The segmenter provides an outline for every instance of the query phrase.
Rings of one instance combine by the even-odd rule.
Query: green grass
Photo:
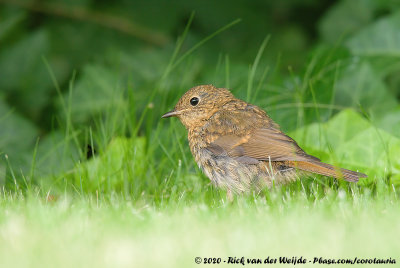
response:
[[[196,196],[189,201],[170,200],[165,204],[157,206],[144,202],[124,199],[116,194],[108,196],[106,201],[94,196],[79,198],[71,198],[67,196],[60,196],[57,201],[47,202],[45,198],[33,196],[4,195],[0,202],[0,266],[5,267],[178,267],[198,266],[194,263],[194,257],[220,257],[224,259],[231,257],[260,258],[272,258],[300,256],[311,260],[315,257],[334,258],[397,258],[400,247],[396,239],[400,234],[399,222],[400,218],[399,204],[393,196],[384,194],[375,198],[367,194],[354,193],[351,197],[344,191],[330,190],[324,198],[312,201],[307,193],[300,190],[291,194],[276,188],[268,194],[268,198],[260,197],[240,197],[232,203],[225,203],[217,194],[211,198]]]
[[[400,235],[399,161],[396,156],[400,149],[399,135],[382,125],[380,110],[375,107],[374,97],[369,95],[361,101],[349,97],[343,87],[376,83],[383,91],[381,78],[367,73],[347,74],[353,55],[330,61],[335,49],[314,52],[303,72],[282,74],[279,64],[272,66],[260,60],[268,48],[269,37],[262,43],[252,66],[242,66],[225,54],[214,61],[215,70],[200,64],[202,58],[193,52],[216,34],[238,22],[234,21],[190,48],[180,52],[188,29],[178,42],[169,62],[161,53],[164,68],[150,82],[137,85],[119,69],[127,59],[122,55],[111,59],[110,66],[89,63],[77,77],[74,73],[67,91],[62,92],[50,65],[45,62],[57,92],[59,113],[54,116],[54,131],[36,142],[29,154],[18,160],[29,165],[18,165],[17,154],[11,155],[6,167],[0,166],[2,189],[0,199],[0,267],[181,267],[198,266],[194,261],[195,257],[219,257],[272,258],[300,256],[311,260],[315,258],[399,258],[400,247],[397,239]],[[181,94],[189,88],[205,81],[221,86],[231,85],[233,93],[271,111],[271,116],[309,152],[328,162],[368,173],[369,177],[357,185],[319,176],[311,176],[285,186],[274,187],[261,193],[239,196],[232,202],[228,202],[224,191],[215,189],[197,167],[189,151],[184,128],[177,120],[161,120],[159,116],[172,108]],[[392,105],[391,95],[379,92],[380,99]],[[97,151],[87,160],[87,145]],[[146,67],[136,62],[141,70]]]

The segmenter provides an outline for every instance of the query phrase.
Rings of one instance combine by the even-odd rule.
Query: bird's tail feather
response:
[[[304,171],[315,173],[326,176],[333,177],[337,179],[343,179],[347,181],[353,182],[357,182],[361,177],[367,177],[366,174],[349,170],[333,166],[325,163],[311,161],[313,162],[293,161],[289,161],[288,165]]]

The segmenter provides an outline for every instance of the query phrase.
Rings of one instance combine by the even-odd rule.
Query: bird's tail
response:
[[[333,177],[337,179],[343,179],[347,181],[353,182],[357,182],[361,177],[367,177],[366,174],[349,170],[333,166],[325,163],[312,161],[308,162],[300,161],[290,161],[286,165],[297,168],[297,169],[326,176]]]

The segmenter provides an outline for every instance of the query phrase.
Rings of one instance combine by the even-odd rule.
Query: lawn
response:
[[[306,192],[301,190],[289,194],[289,190],[275,189],[270,192],[268,197],[240,197],[232,203],[227,203],[215,192],[208,198],[199,196],[168,201],[159,206],[139,200],[128,200],[117,195],[111,195],[108,200],[93,198],[71,198],[61,195],[57,201],[48,201],[35,195],[26,197],[6,195],[2,198],[0,217],[1,230],[0,263],[2,267],[165,267],[187,267],[196,266],[194,257],[209,258],[221,258],[222,262],[232,257],[250,259],[259,259],[287,257],[302,257],[313,262],[314,258],[339,259],[397,259],[400,248],[397,238],[400,234],[399,219],[399,204],[394,194],[386,192],[377,197],[356,192],[351,195],[342,190],[330,190],[324,198],[312,200]]]

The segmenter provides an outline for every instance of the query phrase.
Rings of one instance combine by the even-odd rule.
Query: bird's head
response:
[[[173,117],[178,117],[182,123],[187,129],[191,129],[195,127],[202,126],[207,122],[207,120],[225,104],[235,99],[235,98],[230,91],[224,88],[217,88],[212,85],[201,85],[192,88],[185,93],[180,99],[173,110],[163,115],[162,118]]]

